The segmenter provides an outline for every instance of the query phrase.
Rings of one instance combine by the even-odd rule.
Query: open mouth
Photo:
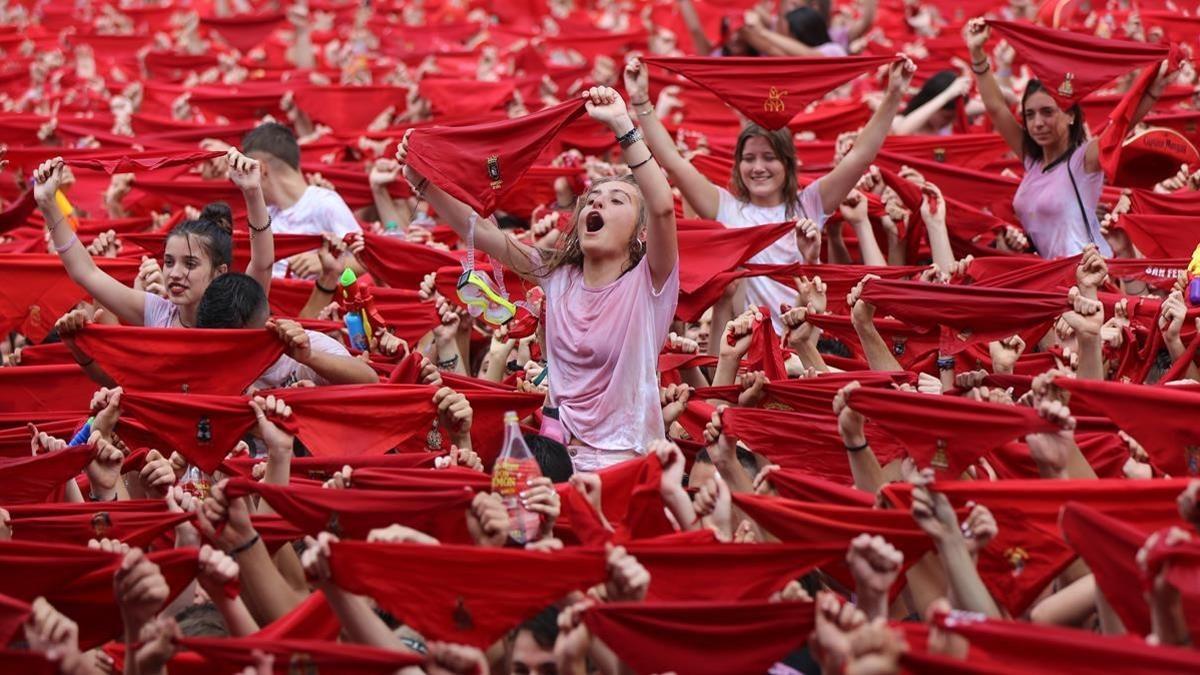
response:
[[[585,219],[585,228],[588,233],[595,233],[602,229],[605,223],[602,215],[597,211],[591,211]]]

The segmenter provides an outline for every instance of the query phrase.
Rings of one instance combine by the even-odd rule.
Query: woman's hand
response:
[[[634,57],[627,61],[624,71],[624,81],[626,90],[631,100],[640,103],[649,101],[648,70],[639,58]]]
[[[591,118],[603,124],[619,136],[624,134],[634,127],[624,101],[616,90],[609,87],[593,87],[582,94],[586,102],[585,106],[588,114]]]
[[[907,55],[899,54],[897,59],[890,68],[887,92],[889,96],[902,97],[906,94],[909,85],[918,67],[914,63]]]
[[[55,157],[42,163],[34,172],[35,185],[34,194],[35,201],[41,206],[46,205],[53,202],[61,185],[65,168],[65,163],[62,157]]]
[[[964,30],[964,37],[973,61],[977,62],[982,60],[985,56],[984,47],[990,36],[990,29],[986,22],[983,18],[976,18],[969,21]]]

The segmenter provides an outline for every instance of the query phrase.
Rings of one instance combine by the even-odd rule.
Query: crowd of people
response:
[[[1200,672],[1192,634],[1200,629],[1200,228],[1200,82],[1190,59],[1200,44],[1200,6],[1186,1],[704,0],[382,0],[122,0],[115,2],[0,1],[0,500],[0,671],[16,673],[658,674]]]

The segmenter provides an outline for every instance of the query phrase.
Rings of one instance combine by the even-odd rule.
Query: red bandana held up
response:
[[[433,453],[396,453],[376,456],[342,455],[318,457],[293,457],[291,461],[291,475],[293,479],[300,478],[323,482],[348,464],[352,469],[367,468],[377,468],[388,469],[399,468],[414,469],[419,468],[432,469],[438,455]],[[232,476],[251,477],[253,466],[266,459],[240,458],[224,461],[221,469]]]
[[[1143,445],[1155,468],[1173,476],[1200,476],[1200,433],[1192,423],[1195,410],[1200,403],[1200,391],[1193,387],[1139,385],[1064,378],[1056,378],[1055,384],[1071,392],[1072,401],[1100,411]]]
[[[577,98],[516,119],[465,126],[424,128],[415,130],[409,140],[408,164],[436,185],[469,206],[482,217],[490,216],[497,207],[498,201],[518,185],[521,178],[560,130],[584,113],[584,99]]]
[[[1125,40],[1106,39],[1074,32],[1050,29],[1026,23],[996,20],[988,20],[988,25],[1014,48],[1018,56],[1029,65],[1034,75],[1062,108],[1066,108],[1120,76],[1134,69],[1156,64],[1169,56],[1171,50],[1165,46]]]
[[[135,173],[141,171],[154,171],[162,169],[183,166],[192,166],[210,160],[226,156],[226,152],[214,151],[184,153],[172,152],[151,151],[135,153],[120,153],[105,158],[71,159],[67,163],[74,169],[86,169],[105,172],[110,175],[117,173]]]
[[[0,333],[6,334],[13,330],[20,332],[36,344],[44,340],[60,317],[86,297],[86,293],[71,281],[62,263],[57,256],[44,254],[9,254],[0,256],[0,277],[7,281],[0,285]],[[95,258],[96,265],[122,283],[131,286],[139,268],[139,262],[135,260],[102,258]]]
[[[946,478],[957,477],[989,450],[1003,443],[1031,433],[1046,433],[1057,431],[1056,427],[1039,416],[1033,409],[1021,406],[995,404],[962,398],[885,389],[860,387],[851,392],[848,399],[850,407],[867,417],[871,423],[882,427],[905,446],[920,468],[932,467]]]
[[[1148,66],[1142,70],[1138,78],[1113,111],[1109,114],[1108,123],[1098,138],[1100,163],[1107,180],[1111,182],[1117,177],[1124,145],[1132,124],[1133,117],[1143,98],[1157,79],[1159,68],[1155,66]],[[1171,46],[1169,54],[1169,68],[1178,67],[1179,57],[1181,53],[1179,47]],[[1180,139],[1181,145],[1187,146],[1187,139]],[[1194,163],[1195,149],[1191,147],[1191,155]]]
[[[440,268],[450,266],[461,267],[459,256],[450,252],[442,251],[423,245],[408,242],[398,238],[368,233],[353,233],[345,237],[362,236],[366,245],[360,257],[372,275],[393,288],[418,288],[427,273],[435,272]]]
[[[318,486],[292,485],[286,487],[261,483],[242,478],[229,479],[225,492],[230,499],[249,494],[259,494],[280,516],[314,536],[324,530],[341,536],[365,538],[371,530],[399,523],[426,533],[444,542],[467,543],[472,541],[466,523],[466,511],[475,493],[465,487],[402,491],[355,489],[333,490]]]
[[[893,61],[894,57],[853,56],[833,58],[770,57],[655,57],[643,59],[647,65],[658,66],[683,76],[706,89],[762,127],[772,130],[783,128],[798,113],[830,91],[861,75]]]
[[[89,324],[75,336],[78,347],[95,360],[121,386],[131,390],[195,394],[239,395],[284,353],[284,344],[275,334],[265,329],[218,329],[150,328]]]
[[[281,11],[253,15],[241,14],[230,17],[220,17],[210,16],[200,18],[200,25],[205,27],[208,31],[215,33],[231,46],[244,54],[250,51],[270,36],[278,28],[284,24],[286,17]]]
[[[15,458],[0,458],[0,505],[44,502],[64,483],[78,474],[92,460],[96,449],[90,445],[82,445],[40,455]]]
[[[684,226],[685,221],[680,226],[677,236],[680,254],[680,288],[682,292],[694,292],[710,281],[719,273],[731,270],[744,263],[765,248],[794,230],[795,222],[744,228],[695,229]]]
[[[875,498],[871,493],[812,476],[799,470],[781,468],[771,472],[768,479],[771,485],[781,497],[801,501],[828,503],[828,504],[869,508],[875,504]]]
[[[102,538],[117,539],[134,547],[146,547],[176,526],[192,518],[192,514],[168,512],[154,503],[121,502],[140,506],[142,511],[130,508],[114,509],[102,503],[89,503],[79,504],[55,503],[47,506],[59,507],[55,512],[39,513],[44,507],[31,511],[24,507],[14,506],[9,508],[12,521],[13,539],[23,541],[85,545],[89,540]],[[164,507],[166,502],[159,501]]]
[[[590,607],[583,616],[590,630],[638,673],[661,673],[670,671],[692,675],[726,675],[730,673],[763,673],[794,650],[804,645],[813,626],[814,610],[812,602],[694,603],[607,603]]]
[[[838,546],[824,549],[807,544],[666,544],[647,541],[630,543],[625,547],[650,573],[652,578],[646,601],[677,601],[735,602],[767,599],[790,581],[798,578],[820,565],[845,555],[844,547]],[[728,574],[733,569],[739,570],[737,574]]]
[[[363,131],[383,112],[390,106],[397,106],[397,113],[403,112],[408,90],[402,87],[386,86],[326,86],[310,85],[295,90],[294,99],[297,106],[309,114],[314,121],[323,122],[338,132]]]
[[[779,339],[774,330],[772,321],[768,318],[755,323],[749,347],[746,354],[746,369],[752,371],[762,371],[767,378],[772,382],[788,380],[788,376]],[[769,309],[760,306],[760,310],[765,318],[770,316]]]
[[[1087,564],[1093,574],[1099,589],[1128,632],[1137,635],[1148,635],[1151,630],[1150,612],[1141,588],[1129,581],[1140,577],[1141,573],[1136,561],[1137,553],[1145,542],[1149,533],[1077,502],[1069,502],[1061,509],[1060,524],[1063,537]]]
[[[861,299],[875,305],[880,315],[891,315],[900,320],[922,326],[943,326],[941,350],[949,354],[958,354],[970,344],[997,340],[1048,324],[1060,314],[1068,310],[1065,294],[1061,294],[970,286],[959,286],[907,281],[872,279],[865,284]]]
[[[286,672],[316,672],[343,675],[389,675],[407,667],[421,665],[425,660],[424,656],[412,651],[401,651],[345,642],[292,639],[265,639],[257,634],[245,637],[205,638],[183,638],[178,640],[179,645],[198,654],[204,662],[198,669],[186,669],[186,673],[210,674],[216,666],[219,672],[238,672],[247,667],[253,668],[257,662],[255,651],[275,655],[276,663],[282,665]],[[173,673],[177,672],[174,658],[167,669]]]
[[[509,630],[567,594],[605,581],[606,563],[603,550],[576,548],[547,553],[508,549],[440,545],[386,544],[339,542],[332,545],[330,561],[334,582],[344,590],[372,596],[379,604],[428,639],[462,643],[485,649]],[[467,580],[482,580],[478,583],[463,583]]]
[[[7,645],[21,628],[27,618],[31,613],[31,605],[21,600],[0,594],[0,644]],[[4,657],[0,657],[1,662]]]

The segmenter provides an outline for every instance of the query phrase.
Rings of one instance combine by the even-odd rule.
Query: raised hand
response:
[[[124,557],[120,566],[114,576],[114,589],[116,597],[126,629],[127,634],[138,635],[142,627],[153,618],[166,602],[170,589],[157,564],[148,559],[140,548],[132,548]]]
[[[627,62],[624,69],[623,76],[626,91],[631,101],[638,104],[649,101],[649,93],[648,70],[638,57],[631,57]]]
[[[769,380],[762,371],[743,373],[740,377],[740,383],[742,390],[738,397],[738,406],[745,407],[758,407],[765,395],[765,386],[769,384]]]
[[[369,173],[368,179],[370,186],[374,189],[384,188],[397,180],[403,167],[399,162],[393,159],[377,159]]]
[[[1074,444],[1074,431],[1076,422],[1069,409],[1062,401],[1047,397],[1037,404],[1036,409],[1039,415],[1059,428],[1057,432],[1038,433],[1026,435],[1026,442],[1030,449],[1033,458],[1039,467],[1039,471],[1044,478],[1067,478],[1066,466]]]
[[[605,597],[610,602],[644,601],[651,579],[650,574],[642,564],[622,547],[609,544],[607,548],[607,558],[608,578],[605,584]]]
[[[592,87],[581,94],[587,102],[585,106],[588,114],[591,118],[610,128],[615,133],[622,134],[634,127],[624,101],[616,90],[610,87]]]
[[[470,432],[473,421],[473,409],[465,396],[448,387],[441,387],[435,394],[432,401],[437,408],[439,425],[451,432],[456,444],[462,447],[470,447]]]
[[[1024,340],[1018,335],[1014,335],[1007,338],[990,342],[988,347],[994,373],[1003,374],[1010,374],[1014,371],[1015,365],[1026,347]]]
[[[756,323],[763,320],[763,316],[757,307],[748,310],[728,323],[725,329],[720,347],[720,353],[722,357],[740,359],[749,348]]]
[[[1077,287],[1083,296],[1090,299],[1096,299],[1099,287],[1103,284],[1108,274],[1106,261],[1095,244],[1088,244],[1084,248],[1080,262],[1075,273]]]
[[[968,506],[971,510],[962,525],[962,530],[969,552],[976,558],[978,554],[998,533],[998,525],[991,511],[981,504],[969,503]]]
[[[892,65],[889,70],[889,79],[887,87],[888,94],[892,96],[901,96],[905,95],[915,73],[918,67],[913,62],[907,55],[901,54],[897,54],[897,60]]]
[[[44,206],[54,203],[56,195],[62,185],[66,166],[62,157],[55,157],[42,163],[34,172],[34,197],[39,206]]]
[[[665,425],[668,429],[682,414],[690,398],[692,388],[683,384],[671,384],[660,389],[660,404],[662,408]]]
[[[284,343],[286,353],[293,359],[302,364],[307,364],[312,357],[311,344],[307,332],[298,322],[287,319],[272,319],[267,322],[266,327],[275,332],[276,336]]]
[[[235,148],[231,147],[227,150],[226,158],[229,179],[243,192],[248,192],[261,190],[262,174],[260,162],[243,154]]]
[[[955,513],[945,495],[933,489],[934,479],[933,469],[923,469],[913,487],[911,513],[918,526],[939,545],[949,538],[962,536]]]
[[[853,381],[848,384],[838,391],[833,400],[833,412],[838,417],[839,431],[845,445],[852,448],[866,445],[865,426],[865,420],[864,416],[851,408],[848,402],[848,398],[853,390],[862,387],[858,381]]]
[[[292,452],[294,441],[294,435],[278,425],[274,420],[288,420],[292,414],[292,410],[283,399],[272,395],[266,397],[254,396],[248,403],[256,417],[258,431],[268,448],[269,453],[275,454],[279,453],[288,454]]]
[[[331,582],[332,576],[329,559],[331,555],[330,544],[339,541],[338,537],[328,532],[322,532],[315,538],[309,536],[305,537],[306,548],[301,555],[301,565],[305,573],[306,578],[313,582],[316,587],[327,587]]]
[[[508,539],[511,523],[508,512],[498,495],[480,492],[476,494],[467,512],[467,525],[473,538],[479,546],[502,547]]]
[[[852,540],[845,559],[855,579],[859,607],[872,619],[880,617],[886,618],[888,593],[900,573],[904,558],[902,553],[880,536],[861,534]]]

